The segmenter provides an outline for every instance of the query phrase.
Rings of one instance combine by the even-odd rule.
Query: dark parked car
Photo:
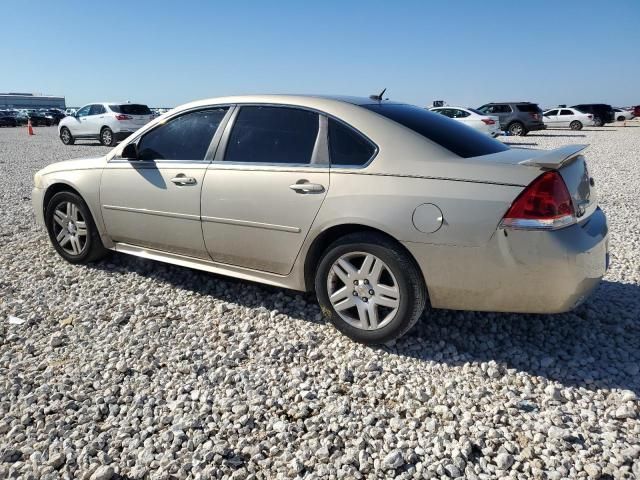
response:
[[[0,127],[6,127],[4,126],[12,127],[16,127],[18,124],[16,118],[9,112],[4,111],[0,111]]]
[[[45,113],[37,111],[29,111],[27,115],[31,122],[32,126],[51,126],[54,122],[53,117],[47,117]]]
[[[65,113],[60,110],[54,109],[50,109],[43,113],[45,113],[45,115],[52,117],[54,121],[55,126],[59,123],[61,119],[65,118]]]
[[[520,136],[525,135],[531,131],[542,130],[547,129],[543,121],[543,113],[538,104],[527,102],[493,102],[484,105],[476,109],[484,114],[498,117],[501,130],[505,131],[512,135]]]
[[[580,104],[574,105],[572,107],[584,113],[588,113],[593,114],[594,118],[594,123],[596,127],[602,126],[608,123],[613,123],[615,120],[615,113],[611,105],[605,104]]]

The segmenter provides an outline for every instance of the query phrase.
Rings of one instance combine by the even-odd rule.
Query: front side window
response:
[[[89,112],[92,106],[90,105],[86,105],[88,106],[85,106],[79,110],[78,111],[76,115],[79,117],[83,117],[89,115]]]
[[[330,160],[332,165],[346,165],[361,166],[367,163],[371,159],[375,152],[376,148],[370,141],[351,128],[333,119],[329,119],[328,127],[329,131],[329,142]]]
[[[319,117],[317,113],[296,108],[264,106],[242,106],[237,116],[227,144],[224,161],[248,163],[293,164],[310,164],[319,128]]]
[[[145,134],[138,143],[138,159],[143,160],[204,160],[207,151],[214,135],[228,109],[226,106],[191,112],[172,119]]]
[[[388,104],[379,103],[375,104],[363,105],[363,107],[396,122],[461,157],[468,158],[501,152],[510,149],[502,143],[493,139],[486,135],[468,127],[461,122],[454,121],[443,116],[415,106],[404,104]]]
[[[555,110],[551,110],[544,114],[546,116],[554,116],[558,115],[558,111],[557,109]]]

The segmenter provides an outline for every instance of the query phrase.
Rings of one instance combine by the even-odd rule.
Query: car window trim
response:
[[[328,136],[328,121],[322,119],[324,113],[314,109],[302,106],[295,105],[251,102],[236,104],[236,109],[226,125],[222,138],[212,164],[219,164],[239,166],[259,166],[263,165],[280,169],[293,168],[329,168]],[[231,161],[225,160],[225,156],[228,145],[229,139],[237,118],[243,107],[275,107],[295,109],[308,111],[318,115],[318,131],[312,152],[312,155],[309,163],[290,163],[268,162],[247,162]]]
[[[200,106],[177,112],[154,125],[150,128],[136,135],[125,143],[123,142],[118,148],[120,151],[109,159],[107,163],[134,163],[142,168],[146,165],[180,163],[182,166],[191,163],[202,165],[211,163],[218,148],[223,132],[229,120],[236,109],[235,104],[221,104],[217,105]],[[167,159],[145,160],[132,160],[124,158],[120,156],[125,146],[132,143],[138,144],[142,137],[173,120],[184,115],[199,111],[217,109],[219,108],[228,108],[226,112],[211,140],[204,157],[202,160],[183,160]]]

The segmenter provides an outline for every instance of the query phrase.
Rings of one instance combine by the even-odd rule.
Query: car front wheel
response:
[[[107,252],[102,243],[97,229],[87,206],[80,196],[72,192],[64,191],[54,195],[48,203],[45,214],[45,221],[50,239],[55,249],[64,259],[71,263],[77,264],[87,263],[103,257]]]
[[[69,129],[65,127],[63,127],[60,132],[60,138],[63,144],[68,145],[73,145],[75,141]]]
[[[100,136],[100,140],[102,144],[102,145],[111,147],[115,145],[115,137],[111,129],[107,127],[104,127],[101,131]]]
[[[579,121],[575,120],[571,122],[570,125],[571,130],[581,130],[583,127],[582,123]]]
[[[600,117],[595,117],[594,120],[594,125],[597,127],[602,127],[604,123]]]
[[[316,273],[315,286],[317,297],[323,312],[338,330],[354,340],[366,344],[378,344],[387,342],[401,337],[417,322],[425,307],[426,301],[426,288],[419,268],[400,245],[379,234],[367,233],[357,233],[345,236],[329,246],[321,259]]]

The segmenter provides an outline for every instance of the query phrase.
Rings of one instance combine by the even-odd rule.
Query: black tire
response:
[[[582,129],[583,128],[583,124],[579,121],[575,120],[571,122],[570,125],[571,130],[575,130],[578,131]]]
[[[616,119],[619,121],[625,121],[625,117],[624,116],[620,116]]]
[[[602,127],[604,124],[604,123],[601,118],[596,116],[595,118],[594,116],[594,126],[598,127]]]
[[[116,142],[115,136],[112,131],[109,127],[103,127],[100,132],[100,142],[102,145],[110,147],[115,146]]]
[[[372,233],[353,233],[345,236],[332,243],[324,252],[316,271],[315,284],[316,294],[323,313],[338,330],[355,341],[366,344],[377,344],[389,342],[402,336],[413,327],[424,310],[427,299],[426,287],[420,270],[413,259],[395,242],[380,234]],[[367,330],[350,324],[338,314],[329,299],[328,284],[330,280],[330,272],[336,261],[345,255],[360,255],[372,254],[384,263],[386,268],[392,274],[399,293],[398,305],[394,315],[383,321],[381,328]],[[358,302],[368,302],[364,295],[360,298],[350,291],[362,287],[366,289],[377,286],[368,284],[355,287],[350,281],[344,283],[349,295],[356,297]],[[370,298],[375,299],[375,291]],[[375,300],[370,303],[376,305]],[[345,313],[351,309],[344,309]],[[366,308],[366,304],[360,304]]]
[[[69,129],[65,127],[63,127],[60,131],[60,138],[63,144],[68,145],[73,145],[75,142],[75,140],[71,133]]]
[[[510,135],[517,136],[524,136],[528,133],[524,126],[521,122],[516,121],[511,123],[508,127],[508,132],[509,130]]]
[[[75,193],[68,191],[64,191],[55,194],[50,200],[46,208],[45,215],[45,222],[50,240],[59,255],[72,264],[85,264],[99,259],[105,256],[109,252],[103,245],[97,228],[89,210],[86,204],[80,196]],[[69,227],[65,230],[54,217],[56,210],[69,211],[63,206],[68,203],[74,204],[77,209],[79,214],[74,221],[74,225],[73,231],[78,232],[81,227],[75,225],[83,221],[86,227],[85,241],[78,244],[82,246],[78,254],[71,253],[64,247],[67,245],[73,245],[73,241],[67,241],[63,247],[56,237],[65,231],[70,232]],[[80,237],[80,235],[75,235],[75,237]]]

